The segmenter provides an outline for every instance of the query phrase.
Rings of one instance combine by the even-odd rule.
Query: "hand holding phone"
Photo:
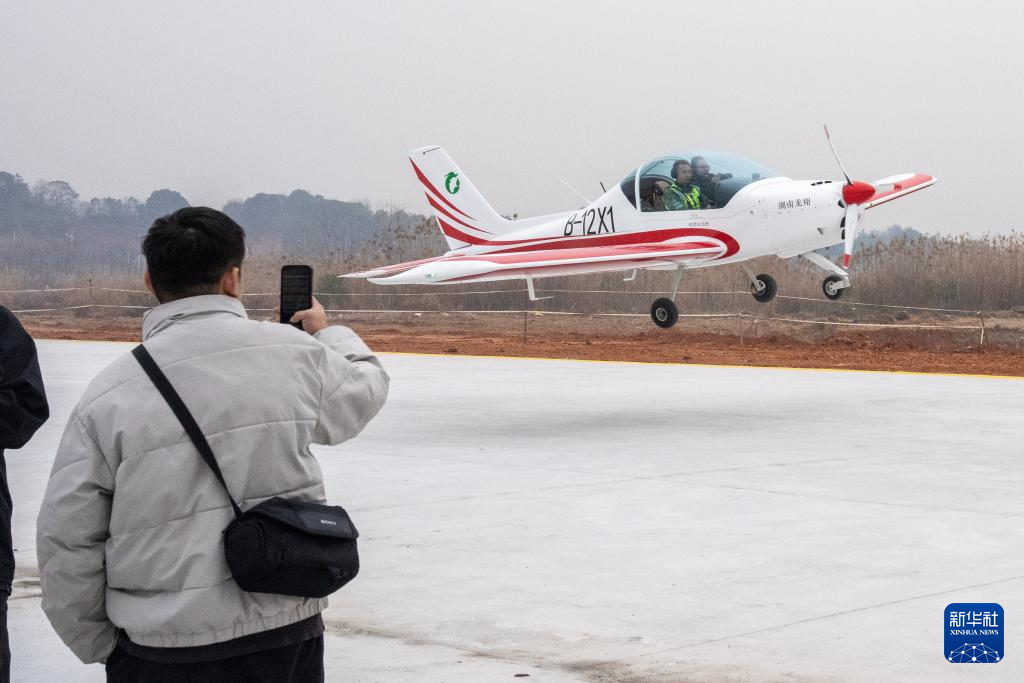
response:
[[[293,317],[297,312],[310,309],[313,305],[312,288],[312,268],[307,265],[285,265],[281,269],[280,310],[280,322],[291,324],[301,329],[303,323],[291,321]]]
[[[308,309],[300,311],[294,314],[290,321],[292,324],[300,327],[310,334],[315,334],[328,326],[326,314],[322,306],[314,297],[312,300],[312,307]]]

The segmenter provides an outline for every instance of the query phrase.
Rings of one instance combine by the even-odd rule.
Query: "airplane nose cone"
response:
[[[843,196],[844,202],[848,205],[857,205],[865,203],[873,197],[876,191],[874,186],[869,183],[861,181],[855,181],[843,187]]]

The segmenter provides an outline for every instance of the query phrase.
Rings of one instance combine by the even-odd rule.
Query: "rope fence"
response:
[[[831,306],[870,307],[934,313],[947,313],[978,318],[978,325],[907,323],[887,323],[826,320],[759,315],[742,312],[716,313],[680,313],[680,318],[732,318],[745,319],[755,322],[785,322],[790,324],[869,328],[951,330],[973,330],[979,333],[979,343],[984,346],[987,328],[985,311],[975,310],[896,305],[794,296],[779,295],[775,298],[821,303]],[[524,308],[495,310],[468,310],[352,308],[324,308],[327,313],[340,314],[429,315],[433,314],[458,315],[524,315],[524,335],[527,316],[578,316],[616,318],[647,318],[646,313],[592,313],[573,311],[543,311],[526,308],[524,299]],[[0,290],[0,294],[44,294],[88,291],[91,297],[98,292],[133,294],[151,294],[146,290],[103,287],[70,287],[12,290]],[[13,313],[24,314],[101,309],[148,310],[153,306],[98,303],[75,305],[16,309]],[[342,297],[357,299],[368,297],[437,297],[439,292],[384,292],[314,292],[315,297],[326,300],[333,300]],[[663,291],[536,289],[537,294],[576,294],[665,296]],[[526,294],[527,288],[494,290],[448,291],[443,294],[463,296],[505,294]],[[750,292],[741,290],[715,291],[678,291],[678,295],[750,296]],[[278,297],[278,292],[243,293],[243,297]],[[273,312],[275,308],[246,308],[253,312]]]
[[[810,301],[832,305],[865,306],[910,310],[923,310],[948,313],[969,313],[973,315],[981,315],[983,311],[964,308],[937,308],[925,306],[908,306],[886,303],[872,303],[864,301],[846,301],[842,299],[830,300],[779,294],[775,299],[789,299],[795,301]],[[129,294],[151,294],[146,290],[126,290],[109,287],[65,287],[61,288],[26,290],[0,290],[0,294],[47,294],[59,292],[119,292]],[[380,297],[437,296],[439,292],[313,292],[313,296],[325,298],[330,297]],[[664,291],[653,292],[620,290],[547,290],[539,288],[535,291],[539,294],[616,294],[654,296],[666,296]],[[750,292],[739,290],[709,291],[705,290],[681,290],[676,294],[710,294],[751,296]],[[521,294],[528,291],[524,288],[508,290],[487,290],[460,292],[447,292],[447,294],[471,295],[486,294]],[[245,297],[270,296],[278,296],[281,292],[248,292],[241,295]]]

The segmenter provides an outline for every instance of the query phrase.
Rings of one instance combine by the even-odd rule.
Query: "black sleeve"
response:
[[[13,314],[0,305],[0,450],[22,447],[49,416],[49,410],[39,366],[34,342]]]

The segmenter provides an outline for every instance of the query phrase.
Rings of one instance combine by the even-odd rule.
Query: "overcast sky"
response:
[[[0,170],[19,173],[27,180],[67,179],[85,199],[95,196],[140,197],[164,186],[181,191],[191,203],[221,206],[228,199],[301,188],[333,198],[397,204],[423,214],[427,207],[407,160],[408,149],[441,143],[500,212],[523,216],[572,208],[581,202],[556,179],[561,177],[589,196],[599,194],[598,182],[615,183],[646,159],[681,149],[718,146],[753,158],[793,178],[840,178],[820,126],[827,121],[844,162],[855,178],[869,181],[899,172],[921,171],[939,176],[939,185],[871,211],[867,229],[898,223],[930,232],[1004,232],[1018,227],[1024,152],[1021,125],[1024,10],[1019,3],[834,2],[484,1],[264,3],[248,2],[134,2],[0,2]]]

